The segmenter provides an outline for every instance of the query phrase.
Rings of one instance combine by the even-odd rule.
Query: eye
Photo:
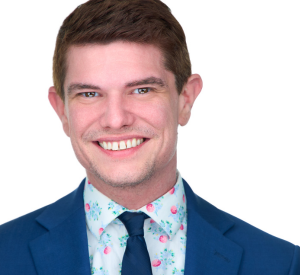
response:
[[[96,92],[83,92],[85,93],[81,93],[83,97],[93,97],[98,96],[100,95]]]
[[[143,94],[147,93],[151,91],[151,88],[138,88],[134,90],[133,93],[138,94]]]

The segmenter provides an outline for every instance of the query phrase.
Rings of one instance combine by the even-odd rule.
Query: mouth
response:
[[[98,141],[98,145],[104,149],[104,150],[119,151],[128,149],[136,147],[140,145],[147,140],[143,138],[133,138],[131,139],[124,140],[118,141]]]

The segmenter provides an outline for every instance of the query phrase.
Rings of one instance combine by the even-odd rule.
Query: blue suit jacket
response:
[[[188,222],[185,270],[185,275],[212,275],[216,274],[233,275],[300,275],[300,248],[292,244],[272,236],[216,208],[196,195],[184,180],[187,204]],[[65,197],[50,205],[0,226],[0,275],[7,275],[21,274],[28,275],[34,274],[45,275],[91,275],[90,269],[83,197],[84,180],[77,189]]]

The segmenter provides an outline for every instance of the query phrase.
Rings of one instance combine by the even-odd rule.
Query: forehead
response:
[[[154,77],[161,78],[169,84],[173,81],[175,85],[175,78],[173,74],[165,69],[163,55],[161,51],[158,47],[152,45],[123,42],[115,42],[105,45],[95,44],[80,46],[72,46],[68,49],[67,56],[67,67],[65,85],[72,83],[73,81],[80,82],[88,82],[90,83],[114,86],[122,85],[128,82],[147,77]]]

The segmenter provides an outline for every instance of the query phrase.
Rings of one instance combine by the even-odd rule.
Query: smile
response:
[[[119,141],[117,142],[98,142],[98,143],[103,149],[107,150],[111,150],[116,151],[123,150],[135,147],[139,145],[144,142],[144,141],[143,137],[142,139],[133,138],[133,139]]]

